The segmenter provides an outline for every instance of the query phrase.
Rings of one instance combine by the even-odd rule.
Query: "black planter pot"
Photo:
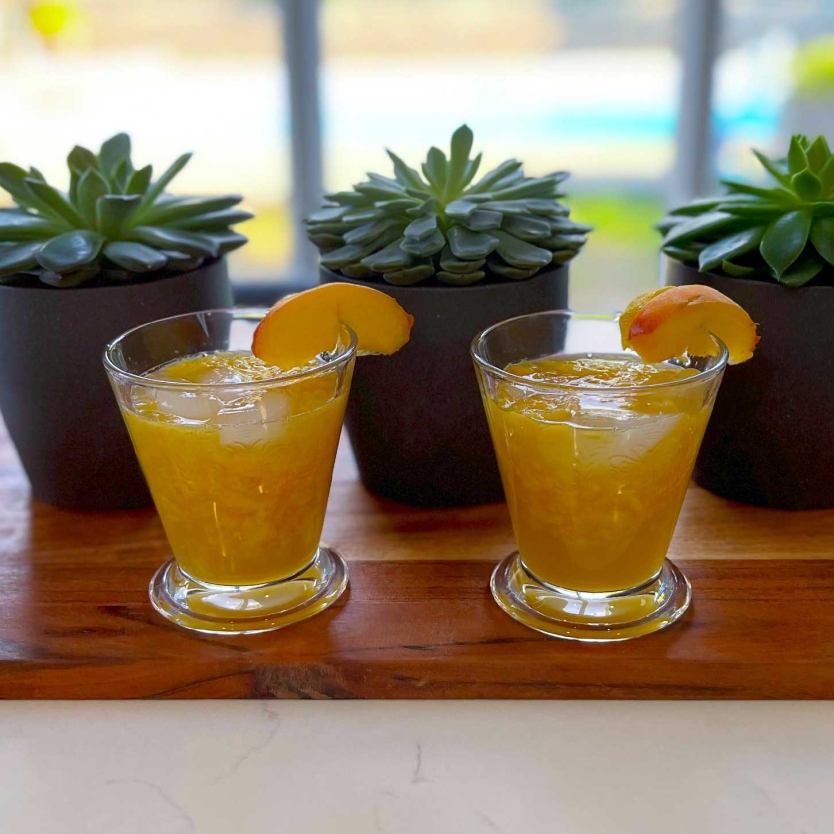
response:
[[[379,282],[372,285],[392,296],[416,319],[410,342],[391,357],[363,356],[357,362],[345,419],[363,483],[370,491],[387,498],[418,506],[461,506],[503,500],[503,491],[469,349],[473,337],[486,327],[507,318],[533,312],[567,307],[568,266],[558,267],[524,281],[474,285],[467,287],[422,286],[398,287]],[[367,284],[321,269],[321,281]]]
[[[699,271],[672,259],[665,259],[667,284],[706,284],[727,295],[747,310],[759,327],[760,341],[753,360],[727,369],[693,475],[697,483],[718,495],[748,504],[785,509],[817,509],[834,507],[834,438],[831,430],[834,407],[834,287],[825,286],[791,289],[775,283],[734,278]]]
[[[191,311],[232,306],[232,298],[225,260],[219,260],[186,274],[131,285],[69,289],[0,286],[0,410],[38,500],[70,509],[114,509],[149,505],[151,500],[101,361],[104,345],[128,329],[153,320]]]

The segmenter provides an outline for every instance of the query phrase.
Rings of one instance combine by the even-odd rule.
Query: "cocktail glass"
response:
[[[104,362],[174,556],[156,572],[150,584],[150,600],[159,613],[185,628],[207,633],[239,634],[274,630],[313,616],[335,602],[347,586],[348,567],[336,551],[319,543],[356,352],[355,334],[344,328],[338,345],[315,366],[287,374],[280,372],[259,381],[186,383],[151,378],[147,375],[180,358],[222,351],[249,351],[255,327],[267,311],[219,310],[178,316],[150,323],[123,334],[105,349]]]
[[[516,620],[547,635],[586,641],[625,640],[659,630],[683,616],[692,594],[686,577],[666,556],[701,442],[728,357],[725,346],[716,340],[715,356],[688,356],[675,362],[698,373],[660,384],[624,387],[576,387],[523,378],[504,370],[513,364],[550,357],[600,357],[634,361],[636,355],[622,350],[616,317],[583,315],[558,310],[519,317],[492,326],[473,339],[472,351],[518,548],[495,568],[490,586],[497,603]]]

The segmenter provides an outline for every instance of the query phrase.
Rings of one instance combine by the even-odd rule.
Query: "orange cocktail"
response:
[[[151,602],[162,615],[186,628],[213,633],[251,633],[279,628],[306,618],[331,605],[347,587],[347,566],[337,552],[319,543],[356,351],[357,337],[347,328],[336,329],[329,351],[313,356],[300,367],[284,370],[256,358],[251,351],[253,334],[265,315],[261,312],[211,311],[154,322],[123,335],[106,350],[105,363],[174,557],[157,571],[150,585]]]
[[[122,410],[178,566],[190,577],[210,584],[251,586],[287,579],[309,566],[317,553],[348,390],[333,373],[282,383],[275,370],[245,351],[215,351],[174,361],[146,375],[149,381],[191,383],[194,389],[138,387]],[[247,385],[272,380],[275,384]]]
[[[521,560],[532,575],[557,587],[592,592],[613,592],[633,588],[653,578],[661,570],[713,402],[701,388],[684,385],[657,390],[648,387],[697,377],[698,370],[670,365],[644,365],[628,356],[597,356],[590,358],[547,358],[509,365],[505,370],[521,379],[564,387],[549,391],[519,391],[516,384],[497,385],[496,396],[487,400],[489,419]],[[624,387],[638,388],[627,396],[613,397],[607,392]]]
[[[714,355],[645,364],[633,352],[623,350],[614,316],[585,316],[560,311],[521,317],[494,326],[475,339],[472,349],[518,549],[497,566],[492,579],[493,596],[509,614],[529,626],[550,635],[583,640],[620,640],[655,631],[679,618],[689,605],[690,589],[684,575],[665,558],[728,355],[725,349],[713,340]]]
[[[347,585],[347,565],[336,551],[320,542],[332,475],[356,354],[363,353],[391,354],[408,342],[414,319],[389,296],[373,288],[334,282],[282,298],[268,311],[206,311],[153,322],[123,334],[105,349],[104,362],[173,553],[173,559],[158,570],[150,583],[150,600],[160,614],[188,629],[212,633],[252,633],[280,628],[316,614],[336,601]]]

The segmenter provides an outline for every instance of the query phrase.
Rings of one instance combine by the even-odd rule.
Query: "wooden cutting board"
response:
[[[734,505],[692,486],[670,551],[693,582],[694,603],[681,622],[666,631],[627,643],[590,645],[548,639],[521,626],[498,609],[486,588],[493,564],[514,548],[506,509],[502,504],[457,510],[417,510],[377,499],[360,487],[346,444],[340,451],[323,538],[349,559],[351,572],[350,590],[330,611],[286,630],[252,637],[213,637],[190,634],[160,619],[148,604],[147,584],[155,568],[169,556],[163,532],[153,510],[107,513],[74,513],[31,502],[25,478],[0,426],[0,698],[539,698],[834,698],[834,511],[790,513]]]

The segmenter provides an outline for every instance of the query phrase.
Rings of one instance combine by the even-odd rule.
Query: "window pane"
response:
[[[179,193],[243,193],[258,219],[239,227],[251,242],[230,257],[234,278],[276,277],[286,266],[291,252],[291,232],[288,212],[290,179],[285,76],[280,48],[280,24],[277,3],[267,0],[147,0],[137,4],[118,0],[89,0],[65,5],[66,13],[55,11],[56,4],[16,2],[0,7],[0,107],[4,128],[0,137],[0,159],[39,167],[51,182],[64,188],[67,184],[66,155],[75,143],[97,148],[103,139],[121,130],[132,134],[135,162],[152,163],[158,173],[184,151],[193,151],[195,156],[173,185]]]
[[[714,125],[717,170],[720,175],[760,176],[762,170],[749,150],[751,146],[782,155],[792,133],[824,134],[834,142],[834,5],[828,0],[795,0],[787,4],[781,0],[724,0],[722,42],[722,53],[715,68]]]
[[[574,174],[567,184],[576,219],[598,225],[582,255],[571,264],[573,308],[612,310],[657,281],[657,235],[650,228],[663,211],[662,185],[673,164],[680,65],[673,49],[678,7],[676,0],[577,0],[565,3],[548,0],[385,0],[331,0],[323,5],[325,173],[327,187],[340,189],[360,180],[367,170],[386,172],[390,165],[382,149],[388,146],[415,165],[431,144],[447,145],[452,130],[464,119],[475,131],[476,149],[484,151],[484,169],[509,157],[521,158],[532,175],[567,168]]]

